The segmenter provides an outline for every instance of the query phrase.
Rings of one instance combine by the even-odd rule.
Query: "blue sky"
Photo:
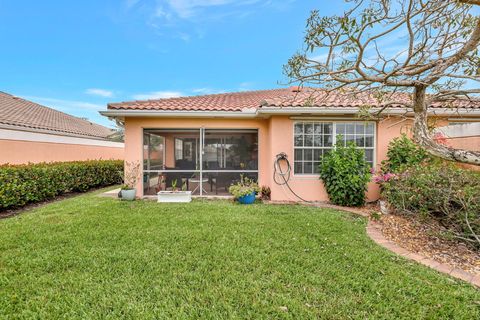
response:
[[[136,99],[204,94],[231,91],[275,88],[283,81],[282,66],[302,45],[305,22],[311,10],[318,7],[325,16],[342,10],[340,1],[296,0],[128,0],[38,1],[0,0],[0,90],[20,96],[77,116],[84,117],[102,124],[111,124],[108,120],[99,115],[97,111],[106,108],[106,103]]]

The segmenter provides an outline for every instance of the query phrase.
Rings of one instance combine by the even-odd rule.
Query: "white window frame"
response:
[[[299,120],[293,122],[292,139],[293,148],[292,165],[293,176],[304,177],[313,176],[317,177],[320,175],[317,173],[295,173],[295,149],[309,149],[313,150],[320,149],[329,149],[333,150],[337,142],[337,124],[343,123],[345,124],[358,123],[373,124],[374,129],[373,134],[373,147],[363,147],[360,149],[369,150],[373,150],[373,167],[376,167],[376,161],[377,139],[377,123],[374,121],[367,121],[345,120],[322,120],[320,119],[316,120]],[[333,124],[332,133],[332,147],[317,147],[313,146],[305,147],[306,146],[298,147],[295,146],[295,128],[296,124],[304,124],[306,123],[316,124],[323,123],[329,123]]]

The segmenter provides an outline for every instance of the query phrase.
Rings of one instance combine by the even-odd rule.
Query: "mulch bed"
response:
[[[88,192],[93,192],[102,189],[106,187],[99,187],[97,188],[92,188],[85,192],[72,192],[56,196],[55,198],[40,202],[36,203],[32,203],[22,207],[13,209],[6,210],[2,211],[0,209],[0,219],[9,218],[28,211],[38,208],[42,207],[49,204],[84,194]]]
[[[440,235],[446,230],[443,227],[434,221],[420,221],[416,218],[403,215],[391,214],[381,216],[380,222],[384,236],[389,240],[393,241],[402,247],[410,251],[432,259],[436,261],[480,275],[480,252],[474,250],[460,242],[444,238]]]
[[[51,203],[59,201],[73,197],[81,194],[83,193],[76,192],[74,193],[70,193],[58,196],[52,199],[36,203],[29,204],[25,206],[19,208],[0,211],[0,219],[3,219],[15,216],[24,212],[32,210],[36,208],[39,208]]]

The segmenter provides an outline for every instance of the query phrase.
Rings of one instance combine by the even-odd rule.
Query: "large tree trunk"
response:
[[[476,5],[480,5],[480,0],[457,0],[458,2],[466,4]]]
[[[476,165],[480,165],[480,152],[451,148],[437,143],[433,139],[428,129],[427,119],[428,115],[428,110],[426,102],[426,86],[422,85],[418,85],[415,87],[414,98],[414,141],[427,150],[430,154],[447,160]]]

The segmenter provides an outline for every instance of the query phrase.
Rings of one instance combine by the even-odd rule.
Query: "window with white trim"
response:
[[[344,146],[351,141],[355,143],[359,148],[364,149],[366,161],[373,167],[374,161],[375,137],[375,124],[372,122],[318,122],[307,121],[303,122],[294,122],[294,174],[318,174],[319,170],[318,168],[324,155],[332,150],[336,144],[340,135]]]

